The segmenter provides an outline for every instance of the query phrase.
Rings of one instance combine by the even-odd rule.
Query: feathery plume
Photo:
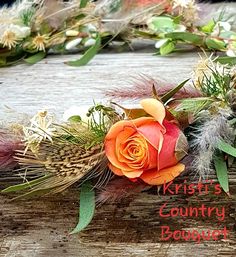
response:
[[[119,202],[125,198],[133,197],[135,195],[146,189],[147,189],[151,186],[138,182],[134,183],[126,178],[120,177],[122,178],[116,178],[109,182],[109,184],[104,187],[99,193],[97,198],[97,202],[98,204],[102,204],[106,202],[112,203]]]
[[[145,98],[149,97],[153,95],[153,86],[154,86],[156,90],[158,95],[161,96],[168,92],[175,87],[175,85],[170,83],[168,83],[160,79],[154,79],[150,77],[143,75],[140,76],[140,77],[133,80],[133,85],[127,88],[121,88],[123,89],[117,88],[111,89],[106,91],[106,96],[110,98],[121,99],[138,99]],[[200,97],[201,95],[200,91],[199,91],[193,87],[189,86],[187,86],[179,90],[175,95],[175,99],[190,98],[196,97]]]
[[[206,179],[210,172],[213,170],[212,165],[212,160],[214,156],[215,151],[217,148],[219,141],[223,140],[227,142],[227,143],[231,143],[234,138],[233,131],[232,127],[229,125],[228,118],[230,117],[231,111],[225,110],[214,116],[210,115],[207,115],[201,125],[197,126],[197,131],[193,134],[194,138],[191,143],[191,148],[196,151],[195,156],[193,160],[192,167],[200,176],[201,178]]]
[[[14,159],[16,150],[21,150],[23,146],[19,137],[15,137],[17,136],[11,134],[4,131],[0,131],[0,170],[9,170],[14,168],[17,164],[17,162],[15,158]]]

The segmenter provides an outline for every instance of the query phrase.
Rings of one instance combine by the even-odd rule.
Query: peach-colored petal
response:
[[[130,169],[127,164],[119,162],[115,151],[116,147],[115,139],[105,140],[105,152],[108,159],[112,165],[119,169],[130,170]]]
[[[135,131],[135,134],[126,139],[125,142],[121,142],[119,145],[119,146],[116,151],[117,151],[117,156],[118,160],[122,162],[130,163],[135,162],[133,163],[138,163],[142,162],[144,158],[147,154],[148,148],[147,143],[144,137]]]
[[[140,103],[144,110],[150,115],[157,121],[158,121],[161,125],[165,117],[166,113],[164,105],[159,101],[153,98],[150,98],[146,99],[142,99]]]
[[[116,139],[116,143],[115,148],[114,150],[116,154],[119,161],[123,161],[120,158],[122,158],[121,154],[120,156],[121,151],[122,153],[123,147],[125,143],[131,136],[135,135],[136,131],[137,130],[133,127],[131,126],[127,126],[117,135]]]
[[[129,178],[139,178],[140,176],[141,174],[142,176],[143,170],[140,171],[136,170],[134,171],[129,171],[131,172],[126,171],[122,171],[124,175],[125,176]]]
[[[131,126],[132,126],[132,125],[131,121],[126,120],[123,120],[116,122],[110,129],[107,134],[105,140],[109,140],[117,137],[118,134],[123,130],[124,130],[124,127]]]
[[[115,123],[110,129],[107,134],[105,139],[108,140],[112,138],[116,138],[116,137],[119,133],[121,131],[125,128],[123,127],[134,127],[136,128],[140,126],[145,123],[153,121],[153,118],[151,117],[142,117],[132,120],[122,120]]]
[[[114,166],[110,163],[109,162],[108,166],[112,172],[119,176],[123,176],[123,175],[122,171],[118,168]]]
[[[116,143],[116,138],[127,126],[127,128],[131,128],[133,127],[135,129],[141,125],[146,123],[153,122],[153,118],[149,117],[143,117],[133,120],[126,120],[120,121],[114,124],[108,132],[105,139],[105,151],[106,155],[109,160],[116,168],[128,171],[130,171],[130,167],[125,163],[121,163],[118,159],[117,152],[116,152],[119,147]],[[125,137],[125,132],[124,135]]]
[[[179,163],[174,166],[164,169],[158,171],[154,169],[147,171],[143,172],[143,173],[140,177],[144,182],[150,185],[161,185],[168,182],[173,180],[176,177],[182,172],[184,171],[185,167],[185,165],[181,163]]]

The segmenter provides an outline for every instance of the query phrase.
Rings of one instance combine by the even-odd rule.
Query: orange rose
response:
[[[164,105],[156,99],[143,99],[141,104],[145,112],[152,117],[143,117],[132,120],[123,120],[116,123],[112,126],[105,138],[105,150],[109,163],[110,168],[117,176],[125,176],[131,179],[139,178],[148,184],[153,185],[160,185],[172,180],[182,172],[185,168],[185,166],[179,162],[186,154],[188,146],[186,138],[178,126],[174,123],[166,119],[166,111]]]

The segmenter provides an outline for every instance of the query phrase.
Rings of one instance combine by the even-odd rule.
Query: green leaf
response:
[[[77,225],[73,231],[69,234],[74,234],[78,233],[87,227],[91,221],[94,215],[95,209],[95,194],[94,190],[89,182],[85,182],[81,187],[80,194],[80,200],[79,217],[79,221]]]
[[[67,120],[73,123],[77,123],[82,121],[81,117],[78,115],[74,115],[72,116]]]
[[[186,83],[187,82],[190,80],[188,79],[184,81],[178,85],[174,88],[172,89],[163,96],[161,98],[162,102],[165,103],[181,89]]]
[[[165,34],[165,38],[169,38],[175,40],[180,40],[192,43],[195,45],[202,45],[203,43],[203,36],[198,35],[190,33],[191,32],[171,32],[173,33],[169,33]]]
[[[67,65],[78,67],[79,66],[83,66],[87,64],[97,53],[98,52],[101,45],[101,38],[98,34],[96,41],[94,45],[89,48],[79,60],[71,61],[66,62]]]
[[[49,177],[49,175],[46,175],[37,179],[35,179],[31,181],[24,183],[12,186],[9,187],[1,191],[3,193],[9,193],[16,192],[30,188],[40,183],[45,180],[45,179]]]
[[[166,55],[170,53],[175,49],[175,45],[174,42],[170,41],[167,41],[165,44],[160,47],[160,54],[162,55]]]
[[[219,57],[215,60],[218,62],[222,64],[236,65],[236,57],[232,57],[224,56],[223,57]]]
[[[220,150],[236,158],[236,148],[233,147],[229,144],[223,141],[220,141],[217,146],[219,150]]]
[[[157,32],[170,32],[175,30],[176,25],[173,20],[172,18],[164,16],[161,16],[157,17],[153,17],[151,18],[149,24],[148,22],[148,26],[152,31]]]
[[[3,67],[7,65],[7,62],[6,57],[0,57],[0,67]]]
[[[214,20],[210,20],[207,24],[200,28],[201,30],[202,31],[206,33],[211,33],[213,30],[215,26],[215,21]]]
[[[179,112],[180,111],[187,111],[185,112],[196,114],[202,110],[208,108],[214,101],[215,100],[209,97],[198,97],[196,98],[189,98],[178,100],[176,101],[179,102],[179,103],[175,110]]]
[[[40,52],[39,52],[29,57],[24,59],[24,61],[28,63],[29,64],[34,64],[40,61],[45,58],[46,54],[46,52],[42,51]]]
[[[216,173],[219,183],[224,191],[227,193],[229,193],[229,185],[227,169],[226,161],[224,160],[224,156],[222,155],[220,156],[216,156],[214,159],[214,164],[216,171]]]
[[[89,0],[80,0],[80,6],[78,7],[82,8],[85,8]]]
[[[206,38],[205,42],[206,46],[210,49],[223,50],[225,49],[225,43],[221,40],[216,39]]]

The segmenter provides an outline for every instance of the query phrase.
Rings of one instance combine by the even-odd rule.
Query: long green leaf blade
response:
[[[28,63],[29,64],[34,64],[40,61],[45,58],[46,54],[47,53],[42,51],[40,52],[39,52],[29,57],[24,59],[24,61]]]
[[[222,155],[214,158],[214,163],[218,180],[223,190],[227,193],[229,193],[229,186],[228,175],[226,162],[223,155]]]
[[[81,187],[80,196],[80,202],[79,217],[79,221],[77,225],[73,231],[69,234],[74,234],[78,233],[87,227],[91,221],[94,215],[95,209],[95,194],[94,190],[89,182],[85,182]]]
[[[236,57],[232,57],[224,56],[223,57],[219,57],[215,60],[218,62],[222,64],[236,65]]]
[[[194,34],[189,32],[170,32],[172,33],[167,33],[165,34],[165,38],[170,38],[174,40],[179,40],[189,42],[194,44],[195,45],[199,46],[203,44],[203,36]]]
[[[3,193],[9,193],[21,191],[32,187],[42,182],[50,176],[48,175],[46,175],[37,179],[35,179],[31,181],[16,185],[12,186],[10,186],[1,191]]]
[[[68,65],[77,67],[86,65],[96,54],[98,52],[101,45],[101,38],[102,37],[98,36],[94,45],[89,48],[79,60],[64,62]]]
[[[233,147],[229,144],[223,141],[220,141],[218,144],[218,149],[236,158],[236,148]]]
[[[188,80],[189,82],[189,79],[188,79],[184,81],[178,85],[174,88],[172,89],[163,96],[161,98],[162,102],[165,103],[173,96],[185,85]]]

